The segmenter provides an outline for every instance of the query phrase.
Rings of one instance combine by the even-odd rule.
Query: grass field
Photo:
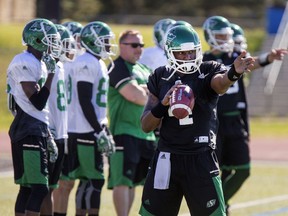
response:
[[[252,162],[252,174],[240,191],[231,201],[232,207],[232,216],[261,216],[276,215],[280,216],[288,215],[288,168],[287,164],[266,163]],[[6,102],[6,69],[13,56],[25,49],[21,44],[21,33],[23,28],[23,24],[0,24],[0,94],[0,131],[7,131],[12,119],[12,115],[8,112]],[[275,136],[288,137],[288,119],[254,118],[251,121],[251,132],[252,136]],[[0,175],[0,215],[7,216],[13,215],[14,204],[18,190],[18,186],[13,183],[12,174],[6,176]],[[152,26],[118,25],[110,25],[117,36],[120,32],[127,29],[136,29],[141,31],[144,37],[146,47],[153,45]],[[259,51],[265,32],[261,29],[256,29],[250,30],[245,30],[248,41],[249,50],[252,54]],[[104,185],[100,215],[111,216],[116,215],[113,207],[112,196],[112,192],[107,190]],[[137,190],[134,204],[130,216],[137,215],[140,204],[141,191],[142,189],[140,186]],[[75,189],[70,198],[68,215],[74,215],[74,201]],[[201,28],[195,28],[200,35],[204,51],[208,49],[204,39]],[[184,202],[181,208],[180,216],[189,215],[187,207]]]
[[[288,189],[287,185],[288,181],[288,168],[287,164],[261,163],[255,161],[252,165],[252,173],[250,177],[239,192],[235,196],[231,201],[231,216],[269,216],[274,215],[281,216],[288,215]],[[14,184],[11,176],[7,177],[0,176],[1,187],[0,188],[0,215],[11,216],[13,215],[13,209],[18,187]],[[107,216],[112,216],[116,215],[113,205],[112,196],[112,191],[106,189],[106,184],[105,186],[102,195],[100,215]],[[137,215],[140,204],[142,187],[138,187],[136,191],[136,197],[131,212],[131,216]],[[68,215],[75,215],[75,187],[70,197]],[[179,216],[188,216],[189,212],[185,202],[185,200],[182,204]]]

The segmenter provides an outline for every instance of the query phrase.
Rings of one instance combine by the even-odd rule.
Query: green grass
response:
[[[251,118],[250,123],[251,131],[251,135],[255,137],[261,136],[262,137],[276,136],[279,137],[287,137],[288,135],[288,118]]]
[[[286,195],[288,194],[288,189],[287,185],[288,181],[288,166],[280,164],[256,163],[255,161],[252,166],[251,176],[245,183],[239,192],[231,200],[232,207],[237,204],[258,200]],[[1,184],[0,191],[0,215],[13,216],[13,210],[16,197],[18,190],[18,186],[13,183],[12,177],[0,177]],[[270,202],[249,207],[244,207],[232,210],[233,216],[244,216],[264,214],[263,212],[274,211],[284,208],[288,208],[288,199],[281,201]],[[112,190],[107,190],[105,184],[104,187],[101,199],[101,209],[100,214],[103,215],[112,216],[116,215],[113,204],[112,195]],[[131,216],[138,215],[139,208],[141,199],[142,187],[137,187],[136,192],[135,200],[131,210]],[[68,215],[75,215],[75,186],[69,200],[69,204]],[[189,212],[184,200],[181,207],[180,214],[186,214]],[[277,214],[277,216],[287,215],[287,212],[281,214]]]
[[[280,164],[262,164],[254,163],[252,166],[252,173],[250,177],[241,189],[231,201],[232,205],[249,201],[288,194],[288,167]],[[12,119],[12,115],[8,112],[6,102],[6,70],[9,63],[15,55],[25,49],[21,44],[21,35],[23,24],[0,24],[0,68],[2,69],[0,72],[0,131],[7,131]],[[288,119],[270,118],[251,118],[251,136],[287,136],[288,132]],[[13,215],[14,204],[18,190],[18,186],[13,183],[12,177],[0,177],[1,184],[0,191],[0,215]],[[262,212],[276,210],[282,207],[287,207],[287,200],[246,208],[232,210],[233,216],[254,215],[258,214]],[[121,31],[128,29],[137,29],[143,34],[146,47],[153,46],[153,40],[152,33],[153,29],[152,26],[118,25],[110,24],[117,37]],[[262,29],[244,30],[248,39],[248,44],[249,50],[252,54],[259,50],[265,33]],[[116,215],[114,210],[112,198],[112,191],[108,191],[105,186],[102,194],[101,215]],[[142,188],[137,188],[135,200],[130,215],[137,215],[140,203]],[[75,210],[75,188],[70,196],[68,215],[74,215]],[[207,50],[208,46],[205,42],[201,28],[196,28],[202,41],[203,51]],[[188,213],[187,205],[183,204],[181,208],[181,214]],[[287,212],[282,214],[277,214],[278,216],[287,215]]]

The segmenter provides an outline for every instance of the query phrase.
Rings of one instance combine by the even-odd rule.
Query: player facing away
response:
[[[222,170],[221,175],[223,186],[223,191],[228,215],[229,201],[235,193],[236,194],[250,174],[249,134],[248,110],[245,89],[243,76],[233,84],[226,93],[219,97],[217,108],[217,113],[219,121],[219,130],[217,136],[217,152],[221,169]],[[225,18],[221,16],[213,16],[208,18],[203,24],[203,28],[206,42],[210,45],[210,50],[204,53],[203,57],[203,61],[209,61],[213,60],[222,63],[228,67],[232,65],[234,61],[247,46],[243,31],[239,26],[233,25]],[[262,54],[257,57],[254,57],[255,61],[254,65],[251,70],[268,65],[275,60],[281,60],[288,50],[284,49],[276,49]],[[247,52],[245,56],[250,56]],[[235,125],[235,127],[231,127],[231,125]]]
[[[167,63],[167,58],[164,51],[164,43],[165,35],[167,31],[172,24],[176,22],[175,20],[168,18],[164,18],[166,19],[161,19],[157,21],[154,25],[153,32],[153,37],[155,46],[151,47],[144,48],[143,52],[139,60],[139,62],[147,66],[153,70],[153,71],[160,66],[166,65],[168,62]]]
[[[10,109],[15,116],[9,130],[9,135],[11,140],[14,175],[14,180],[16,184],[20,185],[20,189],[18,193],[15,205],[15,215],[40,215],[40,208],[44,198],[48,193],[48,161],[55,162],[58,153],[57,148],[54,142],[49,142],[48,137],[50,136],[48,116],[48,110],[46,104],[49,97],[51,84],[53,79],[56,68],[56,62],[54,58],[58,58],[61,50],[61,44],[59,35],[57,34],[57,30],[54,24],[48,20],[37,18],[27,23],[23,30],[22,37],[23,45],[27,45],[27,50],[22,53],[15,56],[11,62],[7,70],[7,81]]]
[[[69,110],[68,115],[75,121],[69,128],[69,141],[68,148],[69,170],[69,177],[73,180],[80,179],[76,194],[76,215],[98,215],[100,207],[101,191],[104,184],[103,161],[104,153],[108,156],[114,152],[114,142],[112,137],[109,132],[107,125],[107,93],[109,84],[109,80],[107,68],[104,59],[110,59],[112,62],[111,56],[116,54],[117,46],[113,41],[115,36],[110,27],[105,23],[98,21],[93,21],[84,26],[80,33],[81,43],[86,50],[84,54],[77,57],[75,61],[73,70],[69,72],[71,77],[72,82],[71,87],[76,89],[76,94],[71,99],[69,106],[74,108]]]
[[[214,62],[202,62],[202,51],[199,36],[193,28],[183,25],[172,27],[168,32],[164,49],[171,65],[158,68],[150,75],[147,86],[150,92],[146,106],[141,118],[142,128],[145,132],[150,132],[160,125],[160,137],[157,150],[151,162],[142,196],[142,204],[139,214],[144,215],[166,215],[173,216],[178,214],[183,195],[187,203],[191,215],[226,215],[219,168],[215,151],[216,145],[217,123],[216,108],[219,95],[225,93],[230,86],[246,71],[248,72],[254,61],[252,57],[244,58],[245,51],[236,59],[231,69],[227,71],[225,65]],[[192,87],[195,97],[195,102],[193,110],[186,118],[178,119],[173,116],[169,106],[169,102],[172,92],[178,86],[174,83],[179,81]]]

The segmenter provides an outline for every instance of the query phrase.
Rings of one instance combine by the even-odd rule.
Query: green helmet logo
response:
[[[58,58],[60,55],[61,50],[61,46],[60,37],[55,26],[51,21],[44,19],[39,19],[39,18],[33,20],[26,24],[23,31],[22,36],[23,45],[31,46],[32,47],[36,50],[40,51],[41,52],[50,52],[53,57]]]
[[[162,49],[164,49],[164,44],[165,36],[167,31],[173,23],[177,22],[176,21],[172,19],[166,18],[167,19],[162,19],[158,21],[154,24],[154,43],[159,47]]]
[[[95,21],[95,22],[88,23],[87,25],[83,27],[80,34],[81,42],[82,46],[91,53],[104,59],[108,58],[112,55],[116,55],[117,51],[117,45],[115,42],[115,35],[107,24],[99,21]]]
[[[202,50],[201,43],[199,37],[197,33],[192,26],[179,25],[169,29],[167,33],[165,45],[165,53],[167,57],[168,61],[170,65],[174,70],[174,72],[179,72],[185,74],[189,74],[197,72],[202,62],[203,55],[202,54]],[[173,52],[181,52],[181,51],[185,52],[186,51],[191,51],[195,53],[195,59],[176,59]]]

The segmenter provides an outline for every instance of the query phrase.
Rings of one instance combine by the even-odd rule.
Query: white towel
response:
[[[164,190],[169,188],[170,176],[171,172],[170,153],[166,152],[160,152],[157,163],[156,168],[154,180],[154,189],[159,189]]]

